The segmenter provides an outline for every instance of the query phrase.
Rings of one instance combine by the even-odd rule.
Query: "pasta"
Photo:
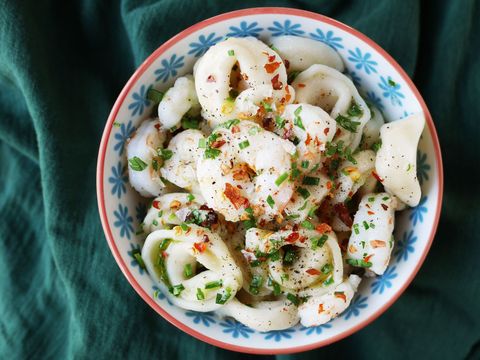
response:
[[[418,204],[421,192],[416,173],[416,151],[425,120],[423,114],[415,114],[403,120],[386,122],[380,110],[366,103],[350,79],[341,72],[345,67],[340,57],[332,48],[312,40],[287,36],[273,38],[271,48],[255,38],[230,38],[211,47],[195,64],[193,74],[179,77],[158,103],[158,118],[146,119],[127,143],[130,183],[142,196],[153,198],[142,226],[146,237],[141,254],[142,264],[171,302],[182,308],[199,312],[215,311],[219,316],[232,318],[258,331],[283,330],[300,323],[306,327],[322,325],[341,314],[350,304],[361,283],[362,277],[382,275],[386,271],[395,243],[393,236],[396,211]]]

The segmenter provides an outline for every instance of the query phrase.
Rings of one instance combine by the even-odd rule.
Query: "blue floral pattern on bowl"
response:
[[[421,202],[416,208],[405,211],[396,218],[396,240],[391,262],[383,276],[363,280],[351,304],[341,316],[329,323],[306,329],[300,325],[287,330],[264,332],[255,331],[230,318],[218,318],[216,314],[187,311],[174,306],[151,279],[135,258],[134,254],[139,251],[145,237],[140,228],[149,200],[141,199],[127,183],[125,151],[125,143],[142,121],[150,115],[152,105],[145,96],[151,86],[164,92],[179,75],[191,72],[194,63],[210,46],[227,37],[241,37],[252,36],[264,39],[282,35],[304,36],[323,43],[338,51],[346,65],[346,72],[365,96],[366,101],[380,109],[388,120],[393,120],[421,110],[421,105],[403,77],[382,55],[379,51],[342,28],[328,22],[294,15],[276,13],[233,17],[220,23],[208,24],[190,33],[159,55],[144,73],[140,74],[127,92],[117,114],[108,140],[103,168],[104,176],[102,180],[107,222],[119,254],[128,271],[157,306],[157,310],[165,312],[173,319],[211,339],[215,339],[227,344],[249,348],[257,346],[275,351],[297,347],[299,343],[312,345],[338,335],[350,327],[358,325],[373,315],[393,296],[403,287],[428,244],[429,230],[433,225],[437,205],[438,171],[431,133],[427,129],[421,138],[417,164],[418,176],[423,192]]]

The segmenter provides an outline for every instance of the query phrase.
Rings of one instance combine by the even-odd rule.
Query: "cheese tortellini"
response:
[[[220,317],[231,317],[257,331],[283,330],[299,324],[307,327],[324,324],[341,314],[350,304],[361,283],[362,277],[382,275],[388,266],[394,245],[395,212],[419,202],[421,191],[416,174],[416,157],[418,142],[425,124],[424,114],[415,114],[403,120],[388,122],[379,109],[366,104],[351,80],[343,72],[345,68],[341,56],[333,49],[315,40],[290,36],[272,38],[270,47],[256,38],[230,38],[213,45],[195,64],[193,74],[179,77],[158,104],[158,116],[144,121],[126,144],[130,184],[144,197],[153,198],[142,224],[142,233],[146,237],[139,261],[171,303],[185,309],[202,312],[215,311]]]

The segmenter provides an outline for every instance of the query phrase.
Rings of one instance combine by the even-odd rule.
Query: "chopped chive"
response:
[[[249,289],[252,294],[257,295],[258,295],[259,291],[259,288],[262,286],[263,282],[263,277],[260,275],[254,275],[252,278]]]
[[[309,217],[313,217],[315,214],[315,212],[318,208],[318,206],[315,206],[313,207],[309,210],[308,215]]]
[[[228,50],[228,55],[230,56],[234,56],[235,52],[234,54],[234,50]]]
[[[199,138],[198,147],[199,148],[206,148],[207,144],[207,143],[206,139],[202,138],[200,140]]]
[[[277,249],[276,251],[271,252],[268,256],[271,262],[272,261],[278,261],[280,258],[280,253]]]
[[[185,232],[186,232],[191,229],[190,228],[186,223],[181,223],[183,224],[180,224],[181,229]]]
[[[302,181],[302,184],[305,185],[319,185],[320,178],[316,177],[305,176]]]
[[[331,285],[334,281],[333,277],[331,274],[323,283],[324,287],[325,286]]]
[[[272,105],[264,101],[261,102],[261,103],[263,107],[265,110],[265,111],[270,112],[274,111],[273,110],[271,106]]]
[[[250,207],[246,208],[245,210],[248,214],[253,215],[253,209]]]
[[[244,149],[248,147],[249,145],[250,147],[250,144],[248,140],[246,140],[239,143],[239,148],[243,150]]]
[[[223,294],[219,293],[217,293],[216,298],[216,303],[219,304],[225,304],[231,296],[231,290],[228,286],[225,290],[225,291]]]
[[[357,121],[354,121],[340,114],[335,118],[335,120],[338,124],[338,125],[347,130],[355,133],[357,130],[358,125],[362,124],[361,123]]]
[[[168,239],[163,239],[159,246],[160,250],[163,251],[167,249],[172,240],[167,238]]]
[[[222,280],[219,280],[215,281],[207,282],[205,285],[205,289],[213,289],[222,287],[223,283],[223,281]]]
[[[302,106],[299,106],[299,108],[298,106],[294,112],[294,115],[296,116],[300,116],[298,115],[300,114],[302,110]]]
[[[305,169],[307,169],[309,166],[309,161],[307,160],[305,160],[301,162],[301,167]]]
[[[373,197],[369,197],[368,200],[370,202],[374,202],[375,198]]]
[[[143,160],[136,156],[133,156],[135,157],[129,159],[128,161],[131,169],[135,171],[142,171],[148,167],[147,162],[146,164]]]
[[[284,120],[281,116],[277,115],[275,117],[275,121],[276,125],[279,129],[283,129],[285,125],[285,118]]]
[[[376,141],[372,146],[372,150],[376,153],[379,151],[382,145],[382,141],[380,139],[377,143]]]
[[[178,297],[185,288],[182,284],[178,284],[180,285],[175,285],[170,288],[169,290],[174,296]]]
[[[275,296],[279,296],[281,293],[281,288],[279,284],[273,280],[274,279],[269,278],[268,285],[273,287],[273,295]]]
[[[157,159],[153,159],[152,162],[152,168],[156,171],[158,171],[159,166],[158,161]]]
[[[333,270],[333,266],[330,264],[329,263],[325,264],[321,269],[321,272],[324,274],[328,274]]]
[[[229,129],[233,126],[239,124],[240,122],[240,120],[238,119],[231,119],[219,125],[221,127],[223,127]],[[230,101],[233,101],[233,99],[230,99]]]
[[[362,259],[347,259],[346,262],[350,265],[358,267],[363,267],[368,268],[372,266],[372,264],[371,262],[367,262]]]
[[[308,199],[309,195],[310,197],[310,193],[307,189],[299,187],[297,190],[297,191],[304,200]]]
[[[328,235],[324,234],[323,235],[319,237],[315,237],[311,239],[312,245],[312,249],[314,250],[323,246],[328,239]]]
[[[269,206],[273,209],[275,204],[275,203],[274,199],[270,196],[272,195],[268,195],[267,199],[266,200]]]
[[[209,148],[205,150],[204,157],[207,159],[214,159],[218,156],[220,155],[221,151],[218,149],[213,148]]]
[[[278,186],[280,186],[288,177],[288,172],[286,172],[282,174],[275,180],[275,184]]]
[[[357,234],[361,233],[359,232],[359,228],[358,224],[354,224],[353,227],[355,234],[359,235]]]
[[[300,303],[300,299],[295,295],[291,293],[288,293],[286,297],[288,297],[286,298],[294,304],[294,305],[298,306]]]
[[[363,113],[363,111],[354,101],[351,106],[348,110],[347,113],[349,116],[358,117],[362,115]]]
[[[195,196],[192,194],[188,194],[187,197],[187,201],[189,202],[193,202],[191,201],[195,200]]]
[[[294,118],[294,125],[298,127],[303,130],[305,130],[305,128],[301,119],[302,118],[298,116]]]
[[[315,227],[310,221],[306,220],[301,223],[301,226],[309,230],[314,230],[315,228]]]
[[[316,164],[310,171],[310,173],[313,173],[314,172],[319,168],[320,164]]]
[[[291,179],[289,180],[293,181],[297,179],[300,175],[300,169],[299,171],[296,167],[296,165],[295,163],[295,167],[292,168],[290,176]]]
[[[160,103],[163,98],[164,94],[164,93],[158,90],[151,88],[147,90],[147,100],[152,101],[153,104],[156,104]]]
[[[203,300],[205,299],[205,295],[203,291],[201,290],[203,289],[197,288],[196,296],[198,300]]]
[[[140,267],[140,268],[145,269],[145,264],[142,258],[140,253],[139,252],[135,252],[134,254],[133,252],[133,255],[136,261]]]
[[[193,274],[193,272],[192,265],[189,263],[184,266],[184,271],[183,273],[186,278],[190,278]]]
[[[301,211],[305,209],[308,203],[306,200],[303,205],[297,210]]]
[[[386,201],[390,199],[388,198],[390,197],[386,196],[381,199],[384,201]]]
[[[289,279],[289,275],[284,273],[284,274],[281,275],[281,280],[283,284],[284,281],[288,281]]]
[[[295,251],[291,249],[287,249],[284,254],[283,263],[289,265],[291,264],[296,260],[297,256],[297,255]]]
[[[300,73],[300,71],[293,71],[289,73],[287,79],[288,84],[291,84]]]
[[[298,214],[290,214],[286,216],[285,219],[287,220],[291,220],[299,218],[301,216]]]
[[[161,154],[160,156],[165,160],[166,160],[170,159],[173,155],[173,154],[172,150],[168,149],[161,149]]]
[[[366,221],[362,221],[364,222],[362,223],[366,231],[367,230],[369,229],[369,226],[367,222]]]
[[[155,218],[152,222],[152,223],[154,226],[158,226],[159,224],[157,220]]]

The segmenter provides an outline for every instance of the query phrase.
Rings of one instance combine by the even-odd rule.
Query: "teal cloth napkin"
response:
[[[194,359],[247,359],[256,357],[226,351],[201,342],[181,332],[157,315],[132,289],[115,263],[103,235],[96,204],[95,179],[96,156],[105,121],[117,95],[135,68],[159,45],[183,29],[203,19],[230,10],[258,6],[286,6],[306,9],[327,15],[353,26],[377,42],[393,56],[413,78],[429,106],[439,133],[445,163],[445,192],[442,218],[432,249],[416,279],[400,299],[374,323],[349,338],[324,348],[297,355],[278,356],[283,359],[352,358],[359,359],[449,359],[480,359],[480,250],[478,176],[480,109],[480,3],[474,0],[448,1],[344,1],[340,0],[302,1],[203,1],[199,0],[117,1],[2,1],[0,8],[0,359],[62,358],[89,359],[117,358]]]

